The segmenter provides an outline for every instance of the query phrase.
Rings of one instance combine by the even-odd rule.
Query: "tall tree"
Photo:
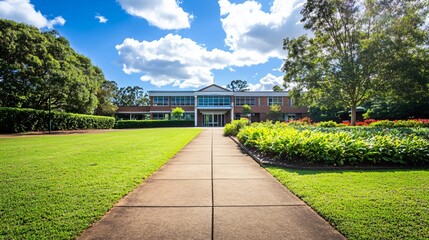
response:
[[[392,67],[397,60],[406,61],[402,57],[397,55],[398,51],[415,55],[421,54],[420,59],[427,59],[427,53],[428,35],[424,25],[428,14],[428,1],[393,0],[395,1],[375,0],[308,0],[305,4],[302,11],[304,27],[314,33],[313,37],[302,36],[295,39],[284,39],[284,49],[288,51],[288,56],[283,66],[284,76],[285,81],[298,83],[291,92],[293,98],[299,98],[308,105],[324,105],[331,108],[336,107],[351,108],[351,124],[355,126],[356,118],[356,107],[382,90],[392,85],[402,84],[408,85]],[[420,67],[427,69],[427,65]],[[415,77],[409,81],[416,81]]]
[[[276,92],[280,92],[283,91],[283,88],[279,87],[281,86],[275,85],[274,85],[272,89],[272,90]]]
[[[234,92],[242,92],[249,91],[250,89],[248,84],[247,81],[239,80],[232,80],[230,84],[227,85],[227,89],[228,89]]]
[[[22,107],[40,109],[46,109],[50,106],[54,109],[71,112],[92,114],[97,106],[97,90],[105,80],[101,69],[93,65],[89,59],[75,52],[70,46],[69,42],[55,31],[41,32],[37,28],[7,20],[0,19],[0,106],[13,107]]]
[[[118,108],[114,103],[114,102],[118,88],[116,82],[106,80],[98,90],[97,94],[98,102],[98,106],[95,112],[96,115],[113,116],[115,112]]]
[[[114,101],[115,104],[119,106],[145,106],[149,105],[149,100],[148,96],[144,92],[143,88],[136,86],[130,87],[132,86],[129,86],[125,87],[121,87],[117,92],[116,97]]]

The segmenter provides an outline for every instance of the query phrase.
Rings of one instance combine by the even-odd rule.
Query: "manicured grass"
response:
[[[267,167],[268,171],[293,192],[339,229],[348,239],[429,239],[429,170],[406,170],[372,171],[325,171],[291,170],[275,167]]]
[[[199,133],[201,129],[168,129],[130,130],[93,134],[36,136],[12,138],[0,138],[0,239],[67,239],[74,238],[100,218],[122,197],[133,189],[160,167]]]

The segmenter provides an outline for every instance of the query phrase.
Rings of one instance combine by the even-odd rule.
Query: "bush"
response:
[[[194,121],[192,120],[121,120],[116,122],[114,128],[120,129],[135,128],[150,128],[169,127],[193,127],[194,125]]]
[[[0,107],[0,132],[7,133],[13,133],[33,131],[47,131],[49,127],[49,111],[20,108],[10,108]],[[67,130],[90,129],[108,129],[113,127],[114,123],[114,117],[109,117],[88,115],[68,113],[58,112],[53,111],[51,114],[52,130]]]
[[[337,127],[339,126],[336,122],[332,121],[328,121],[324,122],[321,122],[317,124],[318,127],[322,127],[327,128]]]
[[[224,128],[224,135],[229,136],[236,136],[240,129],[244,128],[244,127],[249,125],[249,120],[246,118],[242,118],[239,120],[234,120],[230,123],[226,124]]]
[[[429,131],[425,129],[420,130],[407,128],[401,129],[386,129],[382,130],[375,128],[346,127],[342,128],[321,128],[317,127],[297,128],[283,125],[278,123],[274,124],[270,123],[260,123],[249,126],[243,129],[237,134],[237,138],[245,145],[269,155],[277,157],[279,161],[288,162],[300,162],[308,164],[343,165],[383,165],[387,164],[394,165],[417,165],[429,163],[429,141],[427,140]]]

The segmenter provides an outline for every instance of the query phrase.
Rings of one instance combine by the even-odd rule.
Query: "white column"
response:
[[[231,105],[231,123],[234,119],[234,102],[232,102]]]
[[[198,117],[197,102],[197,96],[195,96],[194,109],[195,107],[194,112],[195,112],[194,115],[194,125],[196,128],[198,123],[198,119],[197,115]]]

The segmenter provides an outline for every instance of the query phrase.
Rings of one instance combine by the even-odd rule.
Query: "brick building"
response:
[[[231,122],[231,119],[238,119],[245,116],[242,113],[242,106],[246,104],[252,108],[251,122],[266,121],[270,105],[280,105],[282,110],[282,119],[286,121],[292,118],[300,118],[308,115],[308,111],[307,107],[295,107],[289,98],[287,92],[261,91],[234,92],[214,84],[196,91],[149,91],[148,94],[150,98],[151,105],[138,107],[121,107],[117,110],[116,117],[120,119],[145,119],[162,120],[171,118],[171,110],[176,107],[181,107],[185,112],[183,119],[192,120],[195,122],[195,126],[223,126],[227,123]]]

